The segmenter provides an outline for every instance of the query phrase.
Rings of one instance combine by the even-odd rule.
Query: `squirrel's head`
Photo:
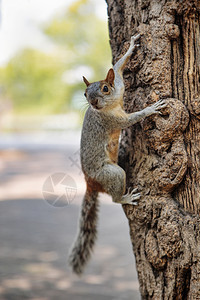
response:
[[[83,80],[87,87],[84,94],[87,100],[92,107],[97,110],[100,110],[113,104],[114,99],[113,95],[114,91],[114,80],[115,76],[114,71],[113,69],[110,69],[107,74],[107,76],[105,80],[100,81],[92,83],[89,83],[87,79],[83,76]]]

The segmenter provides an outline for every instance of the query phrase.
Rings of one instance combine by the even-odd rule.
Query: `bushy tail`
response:
[[[81,274],[91,255],[93,248],[97,235],[97,223],[98,205],[98,201],[97,197],[99,193],[94,191],[90,192],[87,190],[83,200],[81,211],[78,235],[70,253],[69,258],[69,263],[75,273],[79,275]]]

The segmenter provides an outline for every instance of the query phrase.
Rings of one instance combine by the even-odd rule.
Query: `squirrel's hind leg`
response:
[[[126,183],[126,174],[124,170],[122,168],[115,164],[106,164],[102,169],[98,175],[96,179],[98,183],[100,183],[106,193],[112,196],[113,203],[114,202],[124,204],[130,204],[135,205],[137,204],[136,200],[140,198],[140,193],[136,193],[136,189],[124,195],[125,191]]]

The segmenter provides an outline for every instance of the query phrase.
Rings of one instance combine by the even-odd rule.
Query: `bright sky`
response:
[[[74,0],[0,0],[1,8],[0,42],[0,65],[5,64],[16,52],[25,47],[31,47],[45,50],[46,51],[51,50],[53,46],[46,36],[42,32],[39,27],[40,24],[49,20],[56,14],[67,8]],[[104,0],[94,0],[96,4],[96,13],[101,17],[105,19],[107,11],[106,9],[106,5]]]

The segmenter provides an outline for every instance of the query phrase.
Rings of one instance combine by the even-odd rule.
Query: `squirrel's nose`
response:
[[[91,99],[90,102],[93,106],[96,106],[98,103],[98,99]]]

